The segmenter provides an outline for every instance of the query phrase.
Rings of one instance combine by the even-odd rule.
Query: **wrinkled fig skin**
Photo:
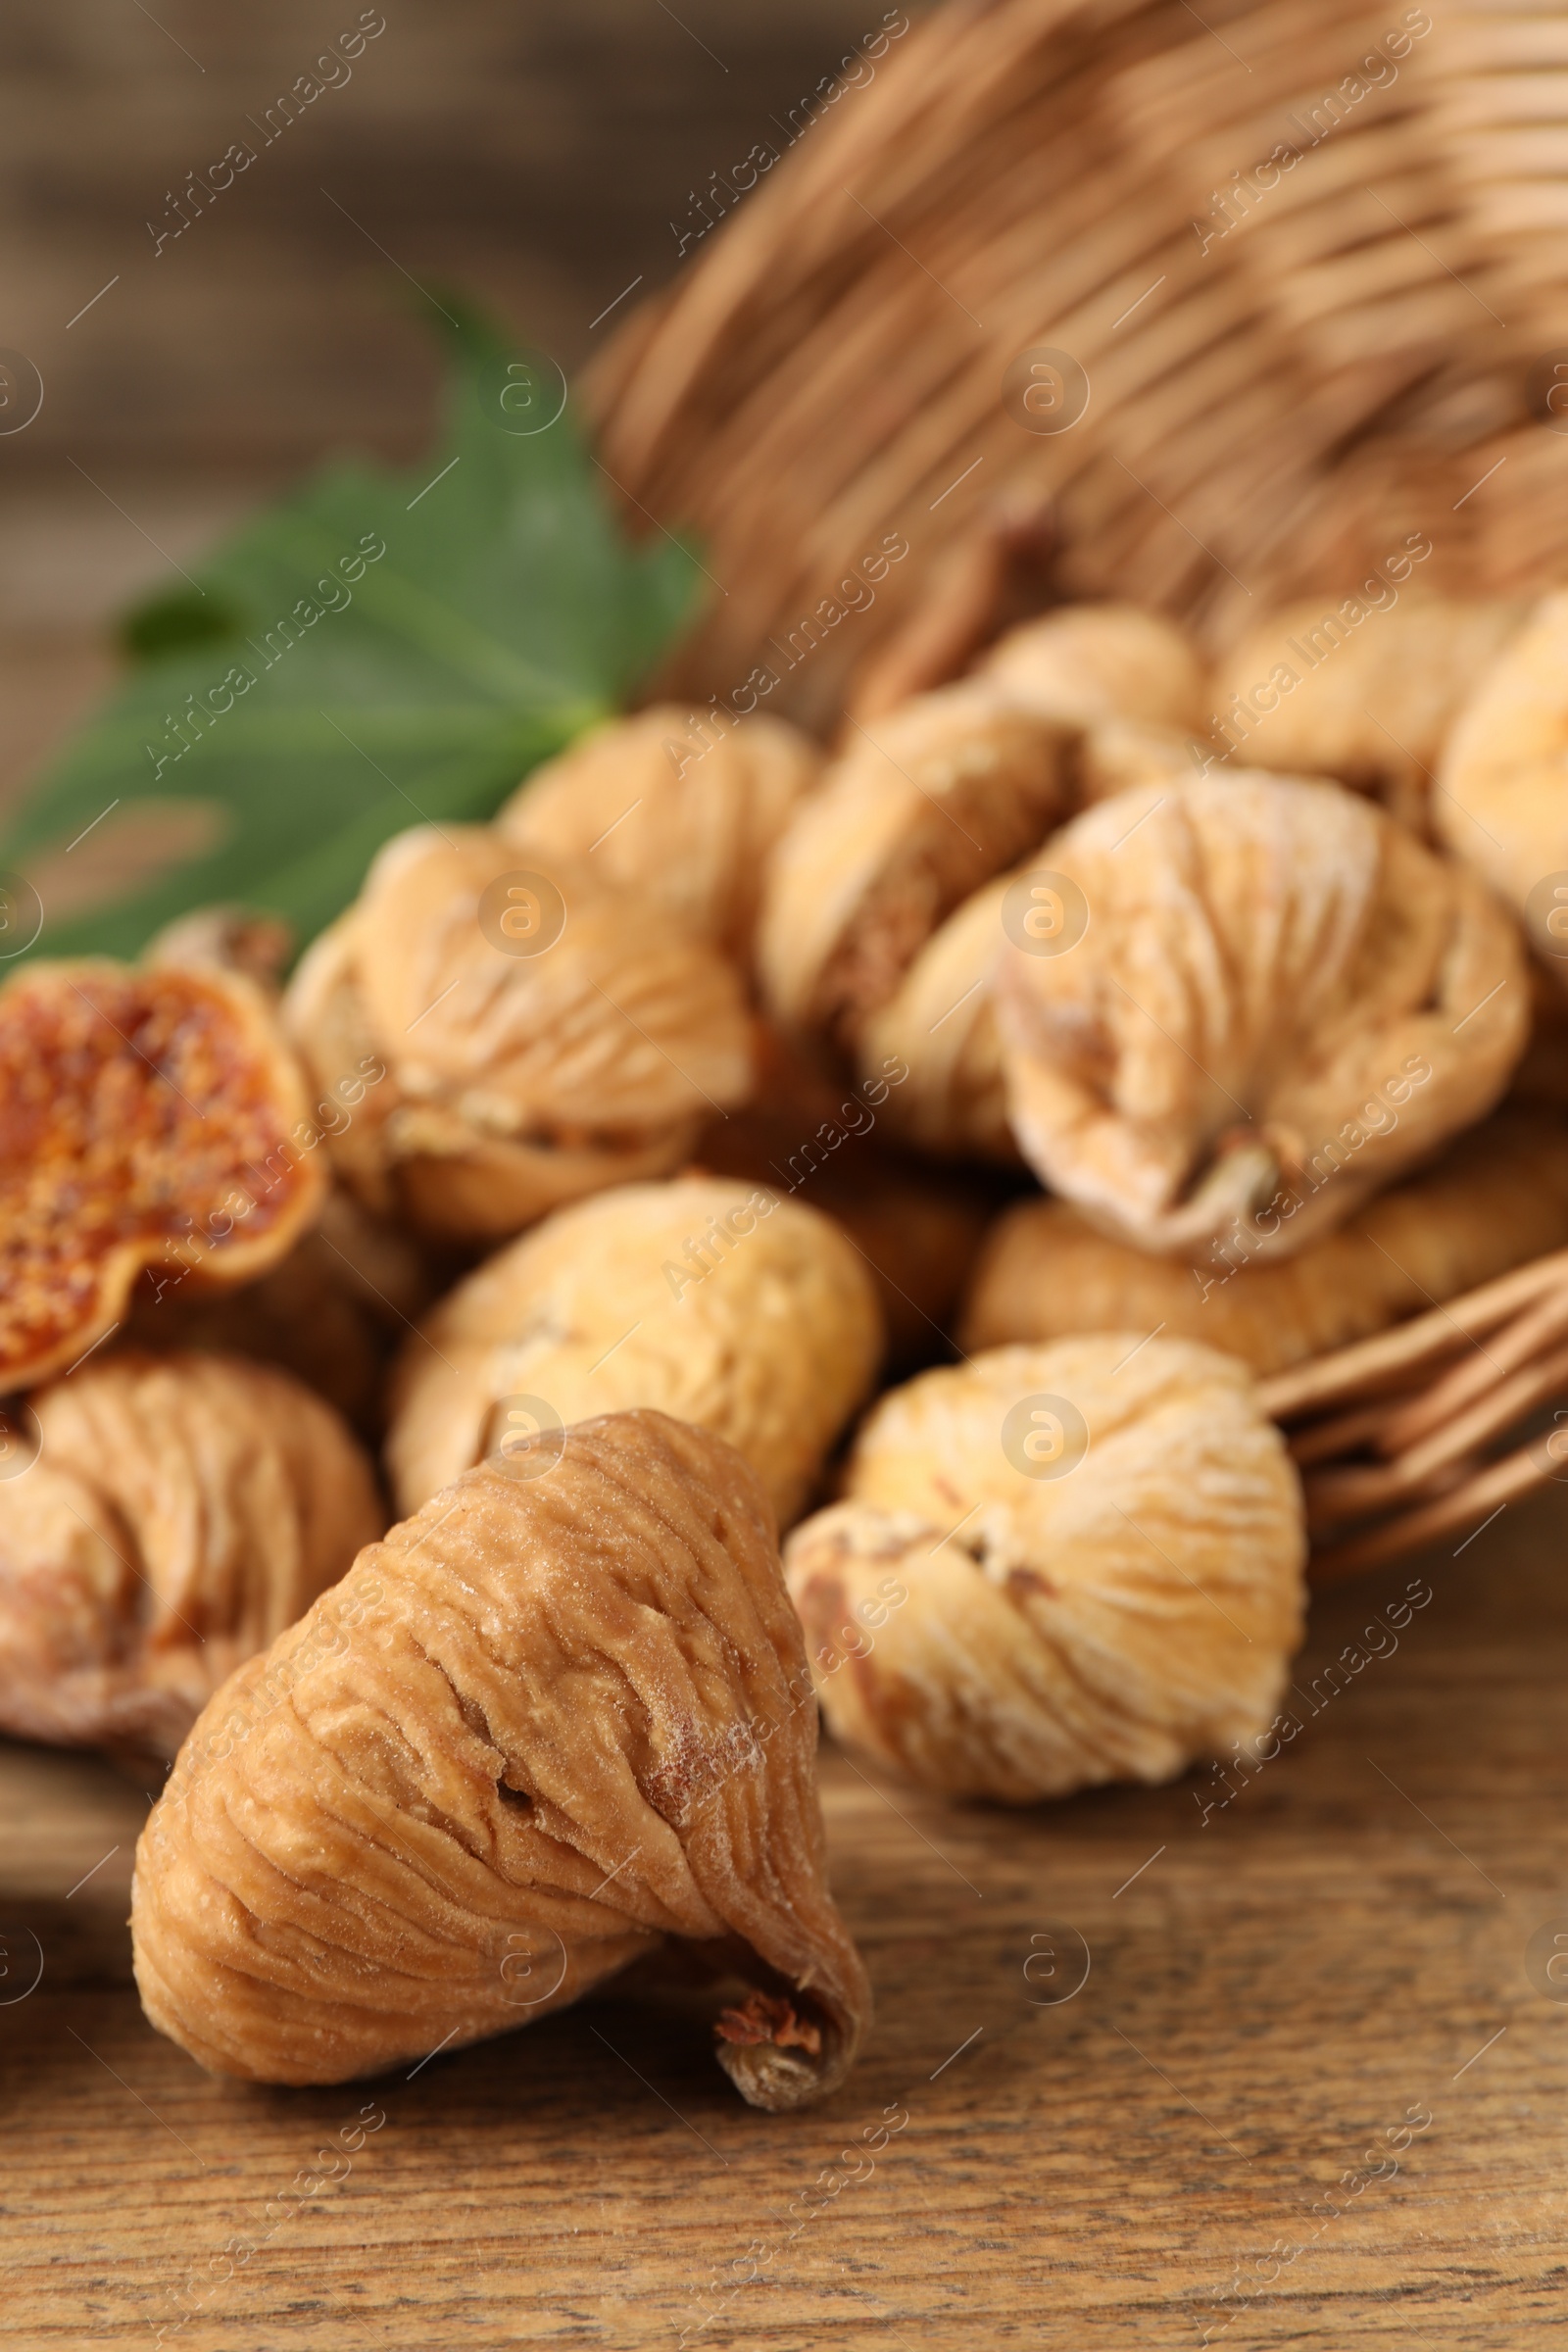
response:
[[[786,1031],[830,1036],[851,1053],[869,1017],[891,997],[930,934],[978,887],[1020,858],[1068,810],[1075,731],[1008,702],[979,682],[966,681],[920,696],[857,734],[780,840],[768,866],[757,955],[767,1005]]]
[[[1234,648],[1215,677],[1213,751],[1226,754],[1228,765],[1333,777],[1381,801],[1397,819],[1425,836],[1432,821],[1444,833],[1442,799],[1431,790],[1447,731],[1462,703],[1524,619],[1528,607],[1507,601],[1455,601],[1405,594],[1396,606],[1391,600],[1379,608],[1345,599],[1359,612],[1355,619],[1323,600],[1296,605],[1264,619]]]
[[[1302,1628],[1304,1540],[1299,1486],[1280,1434],[1260,1411],[1249,1373],[1235,1359],[1190,1344],[1129,1333],[1001,1350],[926,1374],[885,1397],[865,1424],[850,1467],[846,1499],[803,1523],[786,1545],[788,1584],[805,1626],[826,1721],[835,1738],[935,1791],[1018,1805],[1113,1781],[1160,1782],[1266,1732]],[[1062,1446],[1048,1412],[1062,1398],[1083,1417],[1089,1445]],[[1024,1475],[1031,1437],[1040,1459],[1072,1462],[1063,1476]],[[1004,1425],[1010,1410],[1033,1423],[1004,1450]]]
[[[1129,792],[1087,810],[1043,847],[1039,860],[1078,885],[1088,909],[1087,930],[1065,953],[1037,955],[1009,942],[996,983],[1012,1128],[1040,1178],[1104,1231],[1153,1252],[1201,1258],[1238,1236],[1249,1256],[1287,1256],[1348,1217],[1367,1197],[1487,1113],[1501,1096],[1528,1038],[1530,1004],[1522,948],[1513,920],[1477,876],[1427,849],[1372,804],[1334,785],[1250,774]]]
[[[1528,917],[1529,937],[1557,987],[1568,988],[1564,909],[1568,897],[1552,886],[1568,862],[1568,591],[1542,599],[1526,624],[1478,679],[1454,721],[1439,772],[1433,818],[1441,839]]]
[[[1202,727],[1206,713],[1206,683],[1196,653],[1174,623],[1135,607],[1107,604],[1065,607],[1014,628],[1002,638],[978,668],[977,675],[989,685],[1047,717],[1089,728],[1105,721],[1124,721],[1180,732]]]
[[[799,804],[814,788],[822,770],[822,755],[810,739],[786,722],[758,713],[738,722],[669,704],[599,727],[528,778],[495,819],[499,833],[548,863],[594,861],[592,869],[604,882],[651,897],[742,962],[750,956],[763,863]]]
[[[956,1329],[965,1352],[1015,1343],[1041,1344],[1095,1331],[1159,1330],[1233,1353],[1260,1375],[1276,1372],[1367,1337],[1568,1244],[1568,1138],[1560,1124],[1503,1113],[1459,1139],[1436,1163],[1373,1198],[1348,1226],[1324,1234],[1288,1260],[1212,1262],[1196,1269],[1179,1259],[1153,1256],[1095,1231],[1064,1201],[1037,1199],[1016,1203],[992,1226]]]
[[[507,1442],[506,1398],[542,1398],[562,1424],[634,1406],[650,1406],[714,1431],[738,1448],[761,1478],[781,1522],[790,1523],[809,1499],[830,1447],[870,1388],[884,1349],[882,1322],[866,1263],[833,1220],[756,1183],[694,1176],[667,1184],[620,1188],[564,1210],[491,1259],[459,1285],[407,1342],[395,1375],[387,1461],[399,1506],[410,1511]]]
[[[722,1441],[656,1413],[635,1412],[576,1426],[550,1475],[517,1481],[487,1465],[471,1471],[362,1557],[306,1619],[227,1684],[196,1726],[139,1839],[131,1909],[137,1980],[150,2020],[212,2071],[273,2082],[336,2082],[503,2032],[570,2002],[666,1936],[731,1957],[782,2019],[777,2035],[718,2042],[716,2055],[751,2104],[781,2110],[820,2096],[844,2078],[870,2011],[866,1975],[827,1888],[814,1766],[816,1725],[800,1628],[785,1592],[768,1503],[751,1470]]]
[[[237,1358],[182,1350],[158,1357],[128,1348],[102,1357],[32,1395],[42,1452],[29,1468],[0,1484],[0,1728],[12,1736],[69,1745],[109,1745],[172,1756],[224,1676],[290,1626],[386,1524],[368,1461],[332,1409],[287,1374]]]
[[[359,902],[304,956],[284,1002],[284,1017],[320,1088],[348,1088],[355,1111],[332,1131],[335,1166],[374,1213],[402,1217],[432,1237],[501,1240],[572,1198],[678,1165],[708,1112],[745,1101],[752,1084],[750,1022],[738,974],[717,951],[646,894],[610,888],[594,872],[563,864],[544,874],[564,907],[564,928],[540,953],[514,955],[497,943],[497,922],[480,915],[486,890],[520,872],[546,872],[525,851],[481,827],[416,828],[387,844],[374,859]],[[369,1067],[386,1073],[368,1093],[347,1075]]]
[[[237,973],[187,968],[137,968],[98,958],[29,964],[0,990],[0,1394],[24,1388],[73,1363],[122,1321],[131,1290],[145,1267],[215,1290],[250,1282],[278,1262],[318,1216],[326,1188],[301,1076],[262,990]]]

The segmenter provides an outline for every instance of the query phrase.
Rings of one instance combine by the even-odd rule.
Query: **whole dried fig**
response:
[[[216,969],[143,968],[90,959],[30,964],[0,990],[0,1393],[25,1387],[72,1363],[122,1322],[130,1291],[145,1266],[190,1273],[193,1283],[219,1288],[249,1282],[280,1260],[319,1213],[325,1188],[300,1073],[261,990],[240,975]]]
[[[908,1078],[889,1098],[886,1116],[895,1135],[931,1152],[1015,1164],[1020,1155],[1007,1119],[1006,1087],[993,997],[995,978],[1004,943],[1004,912],[1018,877],[1007,873],[975,892],[931,936],[910,962],[895,992],[867,1021],[860,1040],[859,1062],[864,1074],[896,1061],[907,1067]]]
[[[386,1078],[345,1123],[332,1145],[339,1172],[374,1211],[400,1214],[429,1233],[481,1239],[513,1234],[565,1200],[679,1164],[706,1111],[744,1100],[751,1084],[749,1025],[739,978],[715,950],[644,895],[618,891],[563,864],[547,875],[521,866],[522,852],[482,828],[416,828],[386,845],[372,864],[361,900],[305,956],[285,1000],[285,1019],[321,1086],[341,1085],[343,1072],[384,1064]]]
[[[787,828],[769,862],[759,933],[759,962],[768,1006],[787,1029],[827,1034],[851,1050],[869,1017],[892,996],[912,959],[943,919],[988,878],[1011,864],[1067,811],[1074,731],[1013,705],[976,682],[962,682],[916,698],[859,734]]]
[[[959,1344],[968,1351],[1013,1343],[1041,1344],[1095,1331],[1153,1331],[1205,1344],[1241,1358],[1257,1374],[1271,1373],[1367,1337],[1546,1252],[1568,1247],[1568,1138],[1556,1123],[1502,1112],[1459,1139],[1435,1164],[1397,1183],[1365,1204],[1349,1224],[1321,1235],[1290,1259],[1255,1262],[1244,1255],[1199,1267],[1152,1255],[1098,1233],[1064,1201],[1036,1199],[1015,1203],[992,1227],[959,1322]]]
[[[496,818],[497,831],[519,849],[534,853],[546,867],[580,864],[604,881],[647,896],[742,961],[749,960],[764,860],[798,806],[819,779],[823,756],[810,739],[788,723],[760,713],[735,723],[709,712],[662,705],[599,727],[530,776]]]
[[[517,1446],[537,1468],[547,1467],[562,1426],[607,1411],[649,1405],[717,1432],[750,1460],[786,1524],[806,1502],[832,1443],[869,1389],[883,1350],[882,1322],[862,1257],[831,1221],[760,1185],[688,1177],[673,1183],[621,1188],[564,1209],[479,1267],[440,1303],[407,1342],[394,1379],[387,1459],[398,1505],[410,1511],[488,1454]]]
[[[1465,680],[1471,690],[1455,715],[1439,770],[1433,821],[1442,840],[1492,883],[1524,916],[1530,942],[1558,985],[1568,988],[1568,794],[1564,790],[1564,765],[1568,745],[1568,590],[1545,597],[1483,671]]]
[[[805,1626],[824,1713],[834,1736],[936,1790],[1019,1804],[1114,1780],[1160,1781],[1265,1731],[1301,1633],[1305,1544],[1298,1474],[1239,1361],[1188,1343],[1128,1334],[996,1350],[926,1374],[885,1397],[865,1424],[850,1465],[846,1499],[803,1523],[786,1544],[787,1581]]]
[[[1204,673],[1190,643],[1173,623],[1158,614],[1131,606],[1107,604],[1062,607],[1004,634],[976,670],[979,678],[1049,718],[1087,728],[1107,720],[1129,720],[1181,731],[1202,727],[1207,712]]]
[[[548,1477],[517,1481],[493,1464],[472,1470],[368,1551],[303,1621],[227,1683],[188,1740],[139,1840],[131,1907],[137,1980],[150,2020],[212,2071],[273,2082],[334,2082],[495,2034],[569,2003],[667,1936],[740,1976],[748,1996],[719,2019],[716,2056],[751,2104],[782,2110],[825,2093],[845,2076],[870,2007],[865,1972],[827,1889],[814,1769],[816,1723],[799,1626],[784,1591],[770,1512],[759,1480],[721,1440],[655,1413],[635,1411],[573,1428]]]
[[[1135,788],[1190,779],[1201,769],[1211,748],[1195,734],[1145,721],[1110,718],[1092,727],[1086,734],[1078,756],[1078,804],[1085,807]]]
[[[1220,664],[1215,683],[1216,753],[1239,765],[1333,777],[1383,802],[1397,818],[1419,833],[1429,831],[1429,812],[1443,832],[1441,806],[1433,805],[1432,782],[1453,715],[1524,618],[1527,608],[1516,602],[1405,597],[1383,582],[1386,601],[1375,605],[1352,596],[1327,608],[1321,600],[1294,605],[1258,622]]]
[[[220,904],[191,910],[166,924],[141,951],[141,964],[238,972],[254,981],[271,1000],[275,998],[295,945],[294,931],[284,919],[241,906]]]
[[[235,1358],[184,1350],[161,1356],[123,1348],[37,1391],[14,1420],[12,1474],[0,1482],[0,1728],[17,1737],[63,1744],[123,1746],[172,1756],[219,1683],[304,1612],[386,1525],[368,1461],[332,1409],[286,1373]]]
[[[1249,1255],[1290,1255],[1495,1103],[1526,1042],[1530,1004],[1514,923],[1478,878],[1424,847],[1374,805],[1334,785],[1245,774],[1127,793],[1083,812],[1039,853],[1078,918],[1038,941],[1008,939],[996,982],[1013,1130],[1038,1175],[1103,1230],[1150,1250],[1200,1257],[1238,1236]]]

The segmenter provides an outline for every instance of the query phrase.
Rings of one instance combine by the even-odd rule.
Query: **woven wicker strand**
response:
[[[1551,1254],[1410,1322],[1261,1383],[1264,1407],[1285,1428],[1303,1479],[1309,1524],[1316,1539],[1311,1570],[1314,1582],[1333,1582],[1481,1520],[1548,1480],[1568,1475],[1568,1433],[1547,1432],[1497,1460],[1486,1450],[1543,1407],[1568,1396],[1568,1250]]]
[[[1568,336],[1560,239],[1568,219],[1568,13],[1563,6],[1446,4],[1392,56],[1402,13],[1371,0],[1236,0],[1198,12],[1171,0],[995,0],[938,10],[889,46],[868,87],[847,87],[606,355],[591,388],[605,464],[629,496],[667,525],[693,524],[724,588],[668,683],[722,698],[780,647],[772,704],[826,729],[837,718],[850,671],[908,617],[944,550],[1015,501],[1056,511],[1060,590],[1162,605],[1217,640],[1276,600],[1321,592],[1330,603],[1416,531],[1432,540],[1424,586],[1499,590],[1546,582],[1561,564],[1554,506],[1568,481],[1568,439],[1543,420],[1540,366]],[[1068,351],[1089,375],[1091,400],[1080,423],[1055,435],[1030,432],[1002,398],[1007,364],[1038,345]],[[910,547],[865,607],[792,657],[789,636],[889,533]]]

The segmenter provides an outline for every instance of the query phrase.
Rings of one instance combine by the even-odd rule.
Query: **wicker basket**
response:
[[[1415,531],[1433,542],[1424,584],[1469,593],[1531,590],[1562,576],[1558,505],[1568,487],[1568,438],[1549,397],[1567,377],[1568,0],[1446,0],[1442,8],[1281,0],[960,0],[862,50],[833,89],[795,109],[752,193],[715,172],[703,209],[735,216],[689,250],[670,289],[628,321],[590,380],[602,462],[636,513],[699,531],[717,593],[663,685],[698,699],[732,699],[760,659],[779,676],[767,704],[822,730],[846,706],[951,659],[994,610],[1008,558],[1050,532],[1054,594],[1121,597],[1169,610],[1213,645],[1286,598],[1340,595]],[[1322,1574],[1346,1573],[1486,1516],[1556,1469],[1549,1441],[1492,1458],[1506,1430],[1568,1388],[1568,1260],[1551,1258],[1388,1335],[1267,1384],[1305,1470]],[[1051,431],[1007,394],[1015,362],[1045,348],[1081,371],[1082,415]],[[908,546],[827,628],[801,625],[878,549]]]

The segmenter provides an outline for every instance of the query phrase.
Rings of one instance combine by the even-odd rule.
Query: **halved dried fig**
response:
[[[751,2104],[784,2110],[823,2094],[845,2077],[870,2009],[865,1972],[828,1891],[814,1770],[816,1724],[799,1624],[784,1590],[769,1506],[756,1476],[722,1440],[656,1413],[634,1411],[571,1429],[549,1476],[516,1480],[494,1464],[470,1471],[379,1544],[292,1630],[227,1683],[198,1723],[139,1839],[131,1909],[137,1979],[149,2019],[212,2071],[273,2082],[334,2082],[498,2034],[565,2005],[668,1936],[738,1972],[744,1989],[714,2053]]]
[[[963,1365],[928,1372],[883,1399],[864,1426],[851,1463],[846,1499],[802,1524],[785,1547],[788,1584],[804,1623],[825,1716],[834,1737],[944,1793],[1022,1803],[1115,1780],[1157,1782],[1265,1732],[1302,1629],[1304,1539],[1299,1485],[1280,1433],[1263,1414],[1245,1366],[1202,1347],[1131,1333],[989,1352]]]
[[[563,1426],[607,1411],[649,1405],[715,1431],[736,1446],[761,1478],[780,1519],[788,1524],[808,1499],[832,1443],[868,1391],[882,1354],[884,1331],[864,1260],[833,1221],[762,1185],[693,1176],[666,1184],[618,1188],[561,1211],[465,1279],[407,1341],[395,1376],[387,1458],[399,1506],[411,1511],[485,1456],[515,1447],[542,1470]]]
[[[1478,878],[1424,847],[1374,805],[1334,785],[1246,774],[1130,792],[1085,811],[1040,852],[1082,922],[1004,947],[997,987],[1013,1131],[1040,1177],[1103,1230],[1150,1250],[1200,1257],[1223,1241],[1258,1256],[1290,1255],[1495,1103],[1526,1042],[1530,1009],[1521,946],[1512,920]]]
[[[770,860],[759,934],[759,964],[770,1008],[788,1029],[831,1035],[851,1050],[869,1017],[893,995],[912,959],[945,917],[988,878],[1009,865],[1067,812],[1074,730],[1012,705],[980,683],[962,682],[914,699],[859,735],[787,829]]]
[[[1375,797],[1414,831],[1443,830],[1443,809],[1431,791],[1448,728],[1461,705],[1526,616],[1526,605],[1502,600],[1463,601],[1409,595],[1379,580],[1377,598],[1298,603],[1258,622],[1221,662],[1215,683],[1215,755],[1242,766],[1331,777]]]
[[[332,1141],[338,1169],[370,1207],[452,1237],[496,1238],[515,1232],[565,1200],[679,1164],[706,1111],[744,1100],[751,1085],[749,1023],[738,974],[716,952],[647,896],[612,889],[576,868],[529,869],[522,852],[487,829],[419,827],[386,845],[372,865],[360,901],[305,956],[285,1000],[285,1018],[323,1089],[368,1065],[387,1075]]]
[[[808,735],[760,712],[738,722],[713,712],[662,704],[596,729],[530,776],[495,819],[498,832],[548,866],[578,863],[602,881],[645,895],[742,961],[749,959],[765,858],[822,770],[822,753]]]
[[[287,1373],[233,1357],[183,1350],[159,1356],[122,1348],[40,1389],[12,1416],[18,1447],[0,1484],[0,1729],[13,1736],[64,1744],[122,1746],[172,1756],[220,1682],[295,1621],[386,1525],[369,1462],[333,1410]]]
[[[193,1281],[220,1288],[250,1281],[279,1260],[319,1212],[325,1187],[301,1077],[262,992],[241,975],[211,969],[126,967],[107,959],[31,963],[0,990],[0,1393],[26,1386],[74,1361],[122,1322],[132,1286],[147,1265],[190,1270]]]
[[[1065,1201],[1036,1199],[1012,1205],[992,1227],[957,1328],[961,1347],[969,1351],[1016,1343],[1043,1344],[1094,1331],[1159,1332],[1204,1344],[1242,1358],[1256,1374],[1272,1373],[1371,1335],[1568,1243],[1568,1137],[1557,1123],[1504,1112],[1463,1136],[1432,1166],[1402,1180],[1362,1206],[1348,1224],[1319,1236],[1291,1259],[1256,1262],[1239,1250],[1232,1259],[1194,1267],[1174,1258],[1157,1257],[1096,1231]]]

